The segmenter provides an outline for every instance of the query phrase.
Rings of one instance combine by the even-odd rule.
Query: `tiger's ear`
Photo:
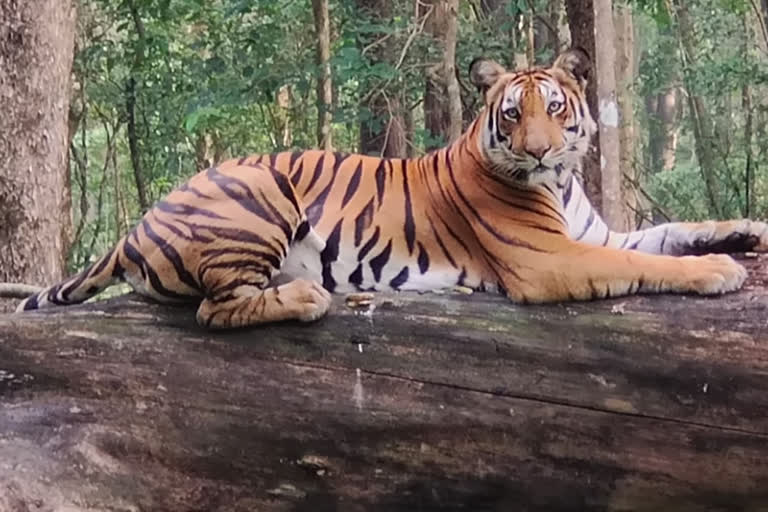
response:
[[[494,85],[501,75],[507,72],[503,67],[494,61],[482,57],[474,59],[470,65],[469,72],[470,80],[483,94]]]
[[[558,56],[553,65],[554,68],[558,68],[564,71],[569,75],[576,80],[583,89],[586,87],[592,67],[590,56],[582,47],[573,47]]]

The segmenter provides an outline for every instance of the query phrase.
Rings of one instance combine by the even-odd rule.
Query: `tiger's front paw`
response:
[[[682,285],[679,291],[696,293],[704,295],[716,295],[734,291],[741,288],[747,276],[747,270],[729,256],[724,254],[711,254],[703,256],[689,256],[681,258],[684,262],[685,266]]]
[[[326,314],[331,304],[331,294],[315,281],[302,279],[297,279],[279,287],[279,296],[281,300],[288,304],[293,313],[293,317],[301,321],[306,322],[317,320]]]

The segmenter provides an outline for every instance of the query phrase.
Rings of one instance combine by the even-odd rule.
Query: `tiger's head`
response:
[[[597,127],[587,107],[585,89],[591,66],[588,55],[582,49],[570,49],[559,56],[550,68],[537,68],[510,73],[494,61],[480,58],[473,61],[470,67],[470,80],[483,92],[486,106],[486,117],[480,116],[481,132],[480,148],[489,161],[489,171],[502,180],[533,185],[558,182],[563,184],[574,169],[579,168],[582,157],[586,154],[592,137]]]

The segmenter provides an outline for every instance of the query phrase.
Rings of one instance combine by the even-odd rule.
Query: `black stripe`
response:
[[[295,151],[290,154],[289,160],[288,173],[290,173],[293,171],[296,160],[304,154],[304,152],[299,151]]]
[[[207,267],[211,265],[218,265],[218,263],[211,263],[215,258],[223,256],[236,255],[249,255],[263,260],[271,266],[276,269],[280,267],[281,259],[274,254],[254,249],[235,247],[236,248],[209,249],[202,251],[200,255],[202,259],[200,264],[201,272]]]
[[[374,276],[374,278],[377,283],[380,281],[383,268],[389,260],[391,254],[392,246],[392,240],[389,240],[385,248],[375,257],[371,259],[369,264]]]
[[[360,179],[362,171],[362,159],[358,165],[353,175],[350,180],[342,200],[341,208],[343,209],[346,205],[352,198],[358,189],[360,183]]]
[[[301,222],[297,228],[294,237],[294,241],[302,241],[308,234],[310,230],[310,225],[306,220]]]
[[[356,248],[361,243],[363,231],[371,224],[373,217],[373,197],[357,216],[354,222],[354,244]]]
[[[408,280],[409,276],[409,270],[408,266],[406,266],[390,281],[389,286],[394,289],[397,289],[404,284]]]
[[[315,169],[309,184],[306,189],[308,193],[313,187],[318,180],[323,170],[324,165],[325,153],[323,153],[320,157],[316,164]]]
[[[153,229],[150,223],[146,219],[142,221],[142,226],[146,235],[160,250],[169,262],[170,261],[174,268],[180,281],[196,291],[201,291],[200,285],[186,268],[183,259],[174,246],[165,239],[156,233]]]
[[[290,179],[293,186],[297,187],[300,181],[303,174],[304,166],[304,158],[302,158],[296,171],[292,173],[292,175]],[[293,153],[296,154],[298,153]]]
[[[278,186],[279,189],[283,196],[289,200],[293,206],[295,211],[300,214],[301,210],[295,194],[294,188],[285,174],[279,171],[274,168],[270,168],[273,178]]]
[[[419,241],[418,246],[419,251],[417,259],[419,269],[421,274],[426,273],[429,267],[430,262],[429,257],[426,251],[423,246]]]
[[[192,232],[188,235],[174,225],[163,220],[157,216],[153,214],[153,221],[166,229],[178,237],[184,240],[205,243],[210,243],[214,241],[214,238],[204,236],[198,233]]]
[[[458,267],[455,261],[448,250],[436,229],[433,222],[431,218],[427,217],[434,236],[447,260],[450,262],[453,267],[458,268]]]
[[[634,243],[630,246],[627,248],[630,250],[636,250],[639,245],[643,240],[645,236],[645,233],[642,233],[640,238]]]
[[[348,282],[359,288],[362,284],[363,276],[362,263],[359,263],[355,270],[350,274],[348,278]]]
[[[322,216],[325,202],[334,183],[334,180],[332,179],[310,205],[306,209],[307,218],[311,225],[316,226]]]
[[[667,239],[669,232],[669,227],[665,227],[663,236],[662,241],[660,245],[660,254],[664,254],[664,249]]]
[[[34,295],[34,296],[29,297],[24,304],[23,310],[26,311],[34,310],[39,309],[38,295]]]
[[[172,203],[165,201],[159,201],[153,207],[165,213],[176,215],[188,216],[197,215],[203,216],[209,218],[227,220],[229,219],[211,210],[206,209],[186,204]]]
[[[595,213],[594,209],[590,209],[589,215],[586,221],[586,224],[581,233],[574,240],[581,240],[586,234],[590,228],[593,224],[595,219]]]
[[[563,193],[563,209],[565,210],[571,198],[574,177],[571,175],[566,183],[566,187]]]
[[[212,200],[213,198],[201,192],[196,188],[191,186],[186,182],[177,188],[178,191],[184,192],[188,192],[202,199]]]
[[[295,229],[284,215],[282,211],[273,205],[269,198],[265,195],[263,191],[259,189],[260,204],[268,209],[277,226],[281,229],[286,240],[290,243]],[[298,209],[298,204],[294,203],[296,206]],[[296,213],[300,213],[297,209]]]
[[[385,170],[386,160],[382,159],[377,167],[375,172],[375,176],[377,191],[377,195],[379,208],[381,207],[383,198],[385,183]]]
[[[325,247],[320,256],[322,267],[323,287],[333,293],[337,284],[333,277],[331,264],[338,259],[341,234],[341,230],[343,219],[338,221],[327,239]]]
[[[148,278],[153,291],[167,298],[177,300],[182,300],[186,301],[198,295],[186,295],[166,288],[154,270],[136,248],[127,241],[124,245],[124,253],[128,259],[132,261],[140,269],[143,280]]]
[[[415,224],[414,220],[411,195],[408,183],[408,175],[406,170],[404,161],[403,160],[402,171],[403,187],[405,202],[405,218],[404,229],[407,246],[408,246],[409,254],[413,253],[415,237]]]
[[[462,269],[460,274],[457,280],[457,285],[460,286],[464,286],[466,277],[467,276],[466,267],[462,266]]]
[[[377,226],[373,234],[369,240],[365,244],[361,249],[358,254],[358,261],[362,261],[371,249],[375,246],[379,239],[380,233],[380,228],[381,227]]]

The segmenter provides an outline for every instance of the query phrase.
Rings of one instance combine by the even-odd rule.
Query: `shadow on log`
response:
[[[752,275],[744,291],[718,298],[652,296],[553,306],[515,306],[493,295],[379,294],[372,312],[349,310],[340,296],[328,317],[313,325],[286,324],[228,333],[209,333],[195,326],[193,309],[160,307],[128,297],[45,313],[0,316],[0,510],[233,511],[545,510],[550,511],[765,510],[768,498],[768,258],[747,260]]]

